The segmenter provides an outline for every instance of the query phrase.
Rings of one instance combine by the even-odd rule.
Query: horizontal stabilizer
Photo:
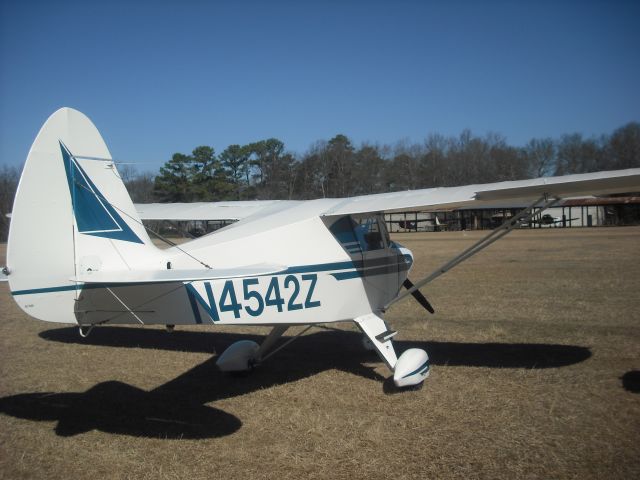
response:
[[[156,270],[98,271],[81,272],[78,276],[77,281],[87,283],[105,283],[109,284],[138,283],[182,282],[189,281],[210,280],[240,277],[253,277],[278,273],[286,270],[286,266],[271,264],[256,264],[241,267],[221,269],[193,269],[189,270],[181,269]]]

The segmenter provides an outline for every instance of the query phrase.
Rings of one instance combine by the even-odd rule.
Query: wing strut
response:
[[[420,288],[482,250],[488,246],[501,238],[522,224],[528,222],[537,213],[536,206],[541,203],[540,210],[542,211],[558,203],[562,199],[558,198],[551,198],[550,200],[546,194],[521,211],[512,218],[508,219],[499,227],[491,231],[491,233],[459,254],[426,277],[416,282],[408,289],[394,298],[383,307],[382,312],[386,311],[393,304],[417,292]]]

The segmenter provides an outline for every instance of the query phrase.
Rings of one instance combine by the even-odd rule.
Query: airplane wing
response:
[[[640,168],[624,170],[599,172],[553,177],[547,177],[525,180],[453,187],[445,187],[354,197],[345,199],[325,212],[332,215],[354,214],[379,211],[390,212],[449,209],[472,205],[480,207],[498,201],[532,201],[546,194],[559,197],[634,192],[640,190]]]
[[[546,194],[560,197],[637,192],[640,191],[640,168],[623,170],[596,172],[591,173],[513,181],[452,187],[443,187],[368,195],[337,199],[323,199],[319,207],[319,215],[342,215],[375,212],[397,212],[423,210],[437,211],[468,206],[482,206],[508,201],[532,201]],[[135,206],[142,220],[241,220],[250,216],[275,211],[282,211],[299,204],[305,201],[288,201],[266,200],[264,201],[239,201],[217,202],[136,204]]]
[[[279,205],[283,206],[288,203],[299,203],[293,202],[274,200],[253,201],[204,202],[184,203],[163,203],[135,204],[135,207],[142,220],[171,220],[176,221],[199,220],[240,220],[257,213],[269,207]]]

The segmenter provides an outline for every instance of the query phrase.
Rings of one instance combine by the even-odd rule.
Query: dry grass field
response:
[[[29,319],[12,301],[6,283],[0,285],[0,478],[71,478],[228,479],[372,478],[376,479],[435,478],[640,478],[640,397],[631,372],[640,369],[640,227],[562,230],[554,228],[516,232],[434,282],[425,292],[436,308],[436,315],[428,315],[412,300],[394,306],[386,316],[398,333],[399,352],[412,345],[426,348],[432,359],[432,374],[420,391],[396,392],[390,385],[389,374],[373,353],[362,350],[359,336],[349,324],[313,329],[247,377],[226,377],[215,369],[215,355],[238,338],[256,338],[267,330],[191,328],[169,333],[157,328],[103,327],[82,340],[75,330]],[[417,259],[411,278],[418,278],[480,237],[481,231],[395,235],[395,239],[412,249]]]

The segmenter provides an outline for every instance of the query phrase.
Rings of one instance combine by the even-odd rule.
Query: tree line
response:
[[[190,154],[176,153],[160,169],[158,173],[140,172],[128,165],[119,166],[120,173],[135,203],[273,199],[307,199],[329,197],[340,197],[423,188],[516,180],[546,176],[640,167],[640,122],[631,122],[616,130],[612,134],[586,138],[578,133],[564,135],[559,138],[534,138],[521,147],[510,146],[503,135],[492,133],[479,137],[467,129],[457,136],[429,135],[421,142],[400,141],[393,145],[366,143],[356,147],[346,135],[339,134],[328,140],[317,141],[301,156],[288,151],[282,141],[272,138],[243,145],[230,145],[218,155],[211,146],[198,146]],[[19,168],[4,165],[0,170],[0,239],[6,239],[9,222],[5,215],[11,208],[19,177]]]
[[[347,136],[339,134],[329,140],[317,141],[305,154],[297,155],[286,151],[283,141],[273,138],[245,145],[231,145],[218,155],[208,146],[197,147],[190,155],[175,153],[152,180],[150,174],[132,178],[135,201],[179,202],[266,199],[304,199],[328,197],[340,197],[423,188],[526,179],[535,177],[640,167],[640,123],[631,122],[608,135],[586,138],[577,132],[557,138],[534,138],[522,147],[510,146],[503,135],[492,133],[478,137],[467,129],[457,136],[430,135],[421,143],[399,142],[394,145],[363,144],[356,148]],[[145,181],[146,189],[140,189],[140,180]]]

